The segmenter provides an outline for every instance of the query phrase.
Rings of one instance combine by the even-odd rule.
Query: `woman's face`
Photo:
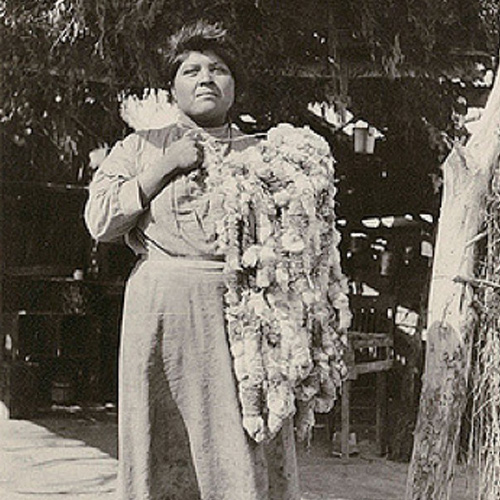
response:
[[[198,52],[194,51],[189,53],[178,69],[172,85],[172,95],[179,108],[183,112],[200,126],[219,126],[225,123],[228,111],[233,106],[235,95],[235,82],[230,70],[223,60],[212,51]]]

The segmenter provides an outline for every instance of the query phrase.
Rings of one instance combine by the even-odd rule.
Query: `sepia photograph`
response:
[[[500,0],[0,0],[0,500],[500,500]]]

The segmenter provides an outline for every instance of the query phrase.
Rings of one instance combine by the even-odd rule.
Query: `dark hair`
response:
[[[197,51],[201,52],[209,50],[217,54],[228,66],[235,80],[236,89],[239,94],[246,88],[246,75],[240,62],[240,54],[235,44],[228,34],[227,30],[219,23],[210,23],[204,20],[200,20],[195,23],[184,26],[168,39],[167,47],[165,52],[161,51],[164,56],[164,64],[165,74],[169,89],[171,88],[173,81],[180,66],[187,56],[190,51]]]

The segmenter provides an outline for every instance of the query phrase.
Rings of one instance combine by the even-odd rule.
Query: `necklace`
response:
[[[205,147],[206,153],[212,153],[217,157],[223,157],[230,153],[232,148],[233,130],[232,122],[229,122],[222,127],[202,129],[202,138],[203,136],[202,145]],[[211,159],[217,161],[217,158]]]
[[[186,177],[189,192],[191,196],[198,196],[206,192],[206,181],[208,174],[208,168],[217,166],[224,160],[222,159],[231,152],[233,135],[232,124],[229,122],[222,127],[204,129],[198,126],[194,131],[199,133],[199,142],[203,147],[204,154],[203,163],[201,167],[188,173]]]

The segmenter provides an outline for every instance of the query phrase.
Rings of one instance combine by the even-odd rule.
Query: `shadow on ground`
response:
[[[82,441],[87,445],[98,449],[114,458],[118,457],[117,444],[117,434],[118,430],[117,419],[117,412],[114,407],[108,408],[99,406],[87,407],[73,406],[71,407],[54,407],[38,413],[31,421],[64,438],[70,439],[74,439]]]
[[[316,435],[308,451],[303,444],[298,444],[298,457],[300,476],[304,500],[400,500],[404,498],[407,469],[407,464],[391,461],[376,455],[373,444],[368,441],[360,441],[359,446],[359,454],[346,461],[332,454],[332,446],[321,433]],[[41,414],[31,421],[67,440],[78,440],[115,458],[117,457],[117,412],[108,410],[87,408],[80,411],[52,411]],[[469,500],[474,498],[473,493],[467,486],[467,476],[458,474],[453,491],[453,500]]]

